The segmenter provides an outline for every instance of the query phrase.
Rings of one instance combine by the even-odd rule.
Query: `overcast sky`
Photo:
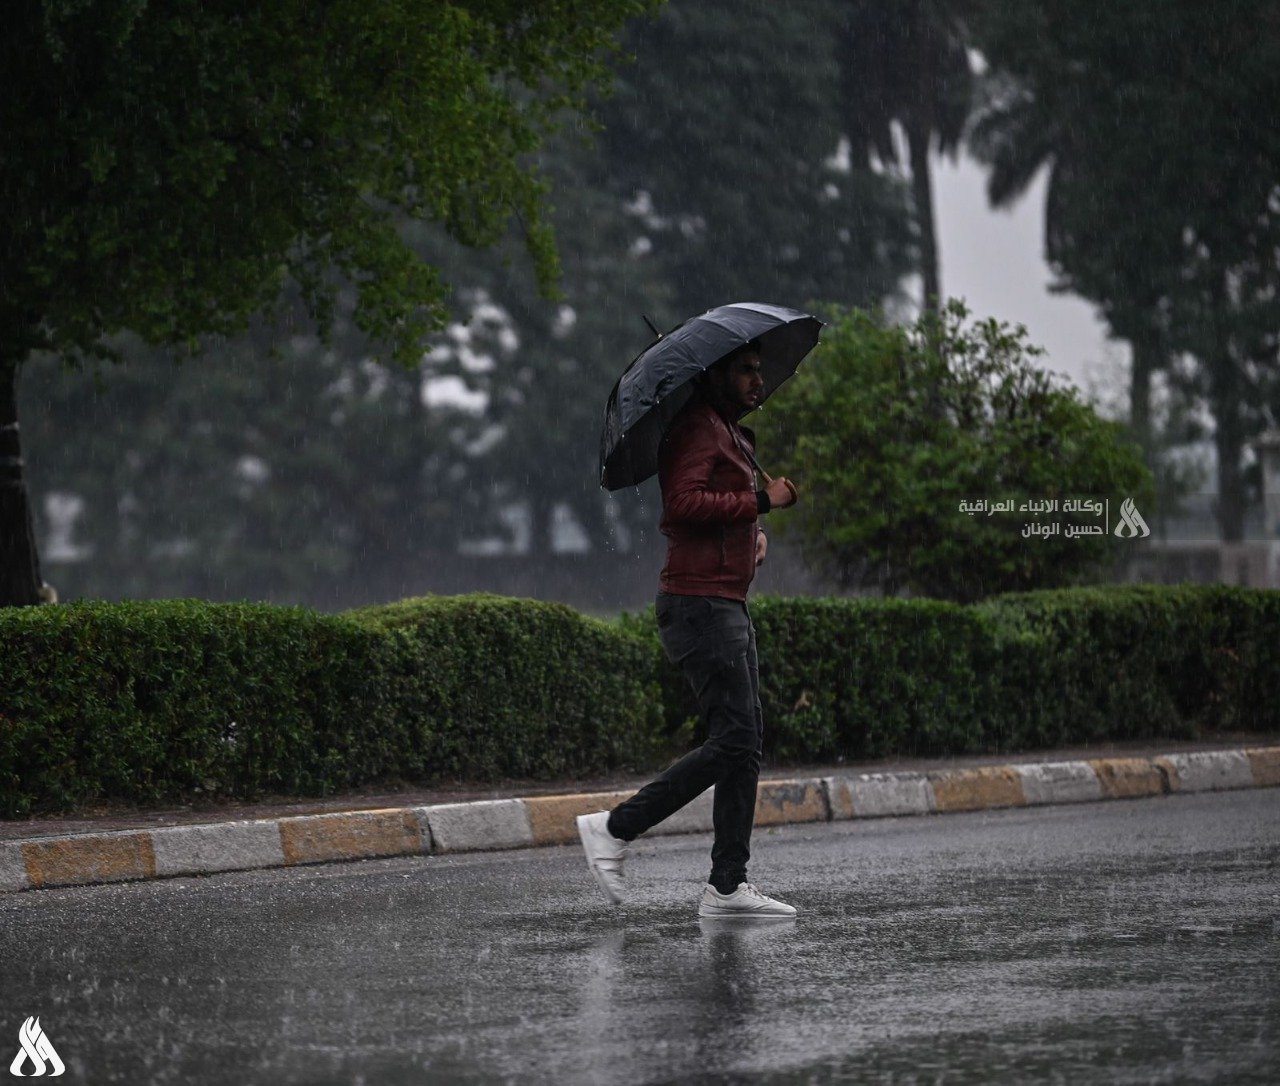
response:
[[[935,158],[935,210],[939,240],[942,288],[945,295],[965,298],[973,314],[1026,325],[1032,341],[1048,350],[1046,368],[1064,374],[1085,391],[1097,385],[1123,388],[1128,358],[1126,345],[1107,340],[1105,326],[1096,316],[1092,306],[1073,296],[1049,293],[1050,272],[1043,258],[1043,212],[1045,193],[1045,171],[1012,210],[991,211],[986,203],[983,169],[963,155],[957,163]]]

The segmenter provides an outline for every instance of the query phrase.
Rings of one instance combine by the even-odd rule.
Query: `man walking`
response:
[[[755,633],[746,604],[748,588],[767,550],[767,539],[758,526],[758,515],[794,504],[796,489],[779,477],[762,490],[755,489],[754,435],[737,421],[762,402],[764,389],[758,345],[754,341],[720,360],[696,381],[694,395],[674,421],[660,447],[659,476],[664,505],[660,528],[669,540],[656,603],[656,616],[663,649],[690,681],[709,731],[708,740],[612,811],[581,816],[576,820],[590,869],[606,899],[616,903],[622,899],[627,844],[714,785],[712,870],[698,910],[701,917],[795,916],[795,908],[761,894],[746,878],[763,734]]]

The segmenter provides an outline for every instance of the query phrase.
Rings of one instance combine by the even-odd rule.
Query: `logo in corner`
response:
[[[1144,538],[1150,535],[1150,530],[1144,519],[1136,508],[1131,498],[1125,498],[1120,508],[1120,518],[1114,530],[1114,534],[1121,538]]]
[[[65,1066],[40,1026],[38,1018],[28,1017],[21,1027],[19,1033],[20,1049],[10,1066],[10,1074],[20,1077],[39,1077],[48,1074],[51,1078],[64,1074]],[[32,1069],[24,1072],[23,1067],[29,1061]]]

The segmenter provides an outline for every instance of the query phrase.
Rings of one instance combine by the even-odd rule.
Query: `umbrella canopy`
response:
[[[822,321],[801,311],[775,305],[742,302],[715,308],[684,322],[654,342],[629,365],[609,395],[601,441],[601,485],[611,491],[638,484],[658,471],[658,447],[670,424],[693,393],[692,380],[728,354],[754,340],[759,340],[765,399],[794,373],[799,363],[816,344]]]

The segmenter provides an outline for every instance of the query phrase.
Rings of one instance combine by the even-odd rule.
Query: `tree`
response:
[[[1105,371],[1090,380],[1085,395],[1103,417],[1122,423],[1127,439],[1143,451],[1143,458],[1152,475],[1154,488],[1153,509],[1142,511],[1155,539],[1168,537],[1170,523],[1176,516],[1190,512],[1185,500],[1202,490],[1210,475],[1204,448],[1211,431],[1202,398],[1188,391],[1189,383],[1182,373],[1194,364],[1186,355],[1170,359],[1167,370],[1153,375],[1144,431],[1138,432],[1130,419],[1129,378],[1122,370]]]
[[[471,253],[434,235],[431,251],[454,281],[467,286],[461,308],[472,315],[465,337],[440,341],[432,357],[436,371],[460,378],[471,392],[483,395],[486,436],[473,464],[486,481],[492,533],[507,534],[512,528],[497,515],[517,505],[529,512],[529,554],[536,562],[551,553],[555,514],[567,509],[594,549],[619,547],[619,539],[644,528],[645,515],[633,502],[615,503],[611,517],[599,486],[597,461],[603,402],[619,371],[648,339],[640,314],[670,311],[670,291],[660,265],[631,249],[638,229],[620,201],[591,180],[599,151],[596,145],[566,134],[548,144],[543,169],[553,186],[550,215],[561,257],[560,298],[554,306],[538,295],[523,268],[509,253]]]
[[[632,208],[637,248],[664,269],[671,283],[675,313],[655,315],[662,327],[730,300],[770,300],[800,305],[813,296],[873,305],[898,292],[913,257],[908,195],[901,181],[872,172],[860,163],[842,166],[836,160],[844,123],[839,98],[840,73],[836,53],[841,6],[835,0],[671,0],[654,21],[631,25],[623,41],[636,60],[618,75],[615,94],[600,108],[602,153],[593,182]]]
[[[1073,388],[1060,386],[1035,363],[1042,352],[1027,343],[1025,331],[990,320],[970,322],[963,304],[952,301],[938,313],[926,312],[911,327],[896,327],[858,310],[836,310],[815,354],[763,409],[759,429],[768,460],[801,488],[801,502],[779,523],[800,538],[806,558],[829,570],[843,586],[918,593],[966,602],[999,592],[1061,585],[1083,579],[1112,553],[1114,535],[1068,533],[1068,529],[1103,527],[1102,517],[1064,508],[1071,498],[1095,502],[1114,517],[1124,497],[1141,507],[1151,495],[1151,478],[1135,448],[1121,440],[1119,427],[1100,418]],[[1012,500],[1011,511],[991,513],[991,503]],[[1057,507],[1027,510],[1030,503],[1051,502]],[[977,513],[963,507],[985,503]]]
[[[326,606],[411,579],[431,549],[450,551],[480,515],[465,449],[482,424],[463,412],[424,405],[421,393],[427,370],[379,363],[368,353],[368,343],[339,318],[327,347],[303,328],[270,328],[258,320],[246,335],[207,343],[197,364],[135,342],[124,344],[122,365],[91,364],[96,372],[69,369],[50,356],[29,360],[22,390],[30,447],[41,451],[31,466],[31,484],[63,518],[59,535],[45,509],[35,517],[46,544],[45,569],[64,597],[196,596],[213,599],[261,599]]]
[[[1189,388],[1206,399],[1214,420],[1221,536],[1238,541],[1247,499],[1242,454],[1247,440],[1265,425],[1265,388],[1276,370],[1280,321],[1280,209],[1275,186],[1280,170],[1280,136],[1268,118],[1280,90],[1280,17],[1265,0],[1206,5],[1193,2],[1073,5],[1054,0],[1042,4],[992,3],[977,38],[998,79],[975,133],[975,147],[992,165],[992,198],[1012,198],[1045,163],[1050,169],[1046,252],[1062,286],[1098,303],[1115,334],[1131,340],[1134,351],[1132,404],[1135,430],[1149,433],[1150,375],[1183,352],[1197,361]]]
[[[305,309],[295,298],[272,325],[258,320],[245,335],[205,343],[199,365],[175,364],[174,352],[128,344],[123,365],[88,379],[50,357],[33,358],[25,368],[22,397],[34,459],[30,481],[63,512],[76,508],[74,539],[50,535],[55,523],[36,509],[40,537],[60,544],[44,565],[63,596],[257,598],[327,607],[362,592],[385,595],[467,541],[511,532],[503,513],[520,504],[536,511],[531,560],[550,550],[552,513],[566,504],[595,547],[617,546],[616,534],[641,528],[645,518],[632,502],[607,519],[595,473],[600,404],[582,389],[607,385],[643,329],[636,314],[654,310],[656,283],[628,252],[632,230],[627,215],[581,183],[577,164],[593,152],[585,140],[567,134],[549,141],[541,170],[557,194],[548,211],[561,256],[560,303],[542,297],[514,238],[491,250],[470,250],[430,223],[405,232],[416,253],[454,285],[453,320],[418,367],[380,364],[367,339],[340,312],[326,344],[310,334]],[[464,410],[442,402],[424,403],[423,391],[440,376],[461,380],[485,405]]]
[[[969,115],[974,83],[967,50],[967,32],[957,0],[915,0],[889,5],[871,0],[850,0],[846,3],[839,49],[842,103],[852,149],[870,163],[873,155],[885,164],[897,164],[899,156],[892,127],[896,121],[905,133],[923,277],[922,309],[937,307],[942,297],[929,156],[931,149],[955,156]]]
[[[1162,280],[1180,256],[1176,229],[1151,229],[1150,207],[1137,216],[1127,209],[1142,206],[1151,162],[1139,177],[1113,178],[1116,141],[1135,142],[1130,88],[1123,86],[1128,71],[1117,64],[1125,41],[1151,42],[1163,15],[1146,4],[1102,11],[1085,26],[1056,12],[990,4],[978,22],[978,41],[996,62],[982,83],[983,90],[969,138],[970,149],[989,166],[988,193],[992,206],[1007,206],[1022,196],[1040,171],[1049,170],[1044,220],[1045,256],[1057,278],[1053,290],[1078,292],[1098,304],[1114,336],[1128,341],[1132,351],[1129,394],[1129,421],[1144,450],[1153,451],[1151,400],[1153,378],[1169,366],[1172,356]],[[1115,181],[1124,184],[1125,213],[1116,222],[1106,218],[1103,205],[1110,202]],[[1087,61],[1078,52],[1082,49],[1092,54]]]
[[[420,258],[454,286],[453,316],[470,323],[435,336],[423,375],[457,377],[486,404],[478,416],[443,418],[435,406],[416,422],[406,422],[413,374],[375,373],[382,395],[370,398],[369,343],[339,314],[332,351],[292,342],[302,314],[287,313],[270,339],[282,344],[283,357],[255,367],[266,342],[220,342],[197,366],[166,377],[167,360],[147,358],[144,370],[97,395],[98,417],[115,412],[106,450],[130,450],[130,462],[155,467],[167,484],[148,488],[139,468],[105,465],[82,444],[47,453],[33,469],[35,481],[83,496],[81,541],[98,542],[96,557],[61,572],[72,591],[145,592],[261,593],[263,583],[302,599],[326,599],[329,581],[404,561],[384,546],[388,526],[423,546],[449,548],[459,540],[511,532],[501,514],[517,505],[530,511],[532,562],[551,548],[553,517],[570,511],[593,550],[641,550],[656,521],[656,483],[619,497],[602,495],[596,473],[601,406],[617,373],[649,340],[639,315],[648,313],[664,325],[723,296],[793,299],[832,292],[873,305],[892,293],[911,265],[910,211],[905,184],[857,166],[846,171],[828,164],[842,132],[832,42],[818,44],[820,62],[792,73],[773,70],[813,51],[811,14],[834,25],[838,5],[808,1],[798,15],[756,4],[743,11],[687,4],[654,45],[639,23],[626,45],[646,52],[621,72],[627,83],[619,98],[594,102],[605,133],[590,144],[579,122],[546,141],[537,161],[550,190],[546,215],[560,253],[559,304],[539,296],[527,256],[511,237],[489,251],[462,246],[436,224],[412,223],[401,232]],[[655,145],[675,146],[688,134],[690,117],[715,124],[712,166],[637,160],[633,143],[609,136],[612,125],[642,130]],[[637,197],[637,186],[653,181],[681,209],[714,208],[710,219],[728,240],[723,250],[698,233],[688,236]],[[450,513],[436,517],[411,465],[405,425],[429,428],[429,475]],[[52,396],[60,419],[82,393],[46,374],[26,382],[32,405]],[[682,69],[714,32],[723,54],[696,80]],[[164,412],[191,403],[208,432],[164,423]],[[730,222],[717,202],[728,197],[770,210]],[[144,526],[166,543],[147,561],[154,541],[118,539],[124,522]],[[261,462],[271,481],[250,485],[235,473],[244,456]],[[778,162],[791,164],[784,183],[757,165],[770,144]],[[152,382],[157,395],[133,428],[133,409],[149,402],[136,386]],[[58,433],[43,424],[32,436],[52,450]],[[741,103],[737,111],[714,114],[706,99]],[[326,502],[306,479],[334,479]],[[772,259],[788,246],[805,255],[798,261]],[[752,250],[750,262],[735,261],[730,245]],[[834,204],[824,186],[841,188]],[[690,294],[693,281],[711,284]]]
[[[355,285],[352,322],[401,362],[415,363],[427,334],[443,325],[447,286],[400,237],[403,219],[439,222],[466,245],[493,245],[517,219],[543,285],[555,279],[555,252],[542,208],[544,187],[528,156],[607,76],[606,58],[625,19],[653,7],[649,0],[584,0],[571,6],[522,4],[512,0],[451,0],[427,6],[386,2],[219,4],[185,0],[159,8],[128,0],[20,0],[10,8],[0,55],[0,121],[6,140],[0,183],[6,214],[0,233],[0,527],[0,604],[37,601],[37,570],[17,427],[15,387],[20,366],[35,351],[74,358],[119,356],[115,338],[128,329],[151,343],[190,343],[200,335],[232,333],[275,302],[291,277],[322,330],[330,326],[343,282]]]

